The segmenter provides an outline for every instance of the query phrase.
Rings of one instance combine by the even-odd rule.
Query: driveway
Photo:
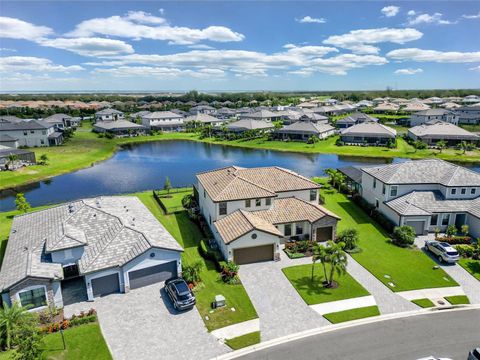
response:
[[[266,262],[243,265],[240,266],[239,274],[242,282],[258,314],[260,321],[261,339],[264,341],[294,333],[330,324],[329,322],[309,307],[303,300],[281,271],[281,268],[287,265],[281,261],[279,262]]]
[[[209,359],[215,356],[228,352],[229,348],[217,341],[207,330],[196,308],[186,312],[179,313],[174,310],[167,295],[161,289],[164,285],[157,284],[133,290],[127,294],[113,294],[97,299],[92,303],[86,303],[86,308],[94,307],[97,311],[100,324],[104,337],[112,353],[113,358],[118,360],[135,359]],[[81,304],[75,306],[80,309]],[[70,312],[75,308],[69,308]]]

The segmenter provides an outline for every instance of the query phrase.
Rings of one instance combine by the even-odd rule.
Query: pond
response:
[[[119,151],[111,158],[94,166],[15,189],[0,191],[0,212],[14,209],[14,199],[16,191],[24,192],[27,199],[32,206],[60,203],[82,198],[125,193],[130,193],[162,188],[166,177],[170,177],[173,187],[191,185],[195,182],[195,174],[199,172],[231,165],[246,167],[270,166],[274,165],[291,169],[307,177],[322,176],[326,168],[336,168],[351,165],[371,165],[401,162],[406,160],[397,158],[393,159],[348,157],[331,154],[307,154],[242,148],[188,141],[162,141],[127,146]],[[474,169],[480,172],[480,166]]]

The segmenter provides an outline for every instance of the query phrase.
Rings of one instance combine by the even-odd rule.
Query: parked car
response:
[[[165,290],[172,302],[175,309],[178,310],[187,310],[193,308],[196,302],[195,296],[190,289],[184,279],[180,278],[174,278],[166,281],[165,284]]]
[[[459,259],[459,255],[456,249],[449,244],[445,242],[433,241],[425,241],[425,248],[437,257],[440,262],[453,263],[457,262]]]
[[[469,352],[469,355],[467,360],[480,360],[480,347],[479,347],[475,349],[474,349]]]

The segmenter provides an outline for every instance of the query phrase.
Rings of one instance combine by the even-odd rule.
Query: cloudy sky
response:
[[[168,1],[48,2],[2,1],[0,16],[0,91],[59,90],[339,90],[384,89],[388,86],[400,89],[429,88],[478,88],[480,84],[480,1],[386,2],[336,2],[212,1],[204,2]]]

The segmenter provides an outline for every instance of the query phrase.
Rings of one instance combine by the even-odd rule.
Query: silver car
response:
[[[456,249],[449,244],[445,242],[433,241],[425,241],[425,248],[433,254],[438,258],[439,262],[454,263],[459,260],[459,255]]]

